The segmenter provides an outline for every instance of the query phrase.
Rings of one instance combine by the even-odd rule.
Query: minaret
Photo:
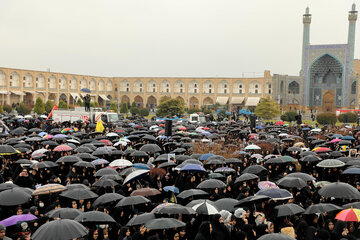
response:
[[[357,18],[357,14],[355,2],[354,4],[353,2],[351,11],[349,11],[348,17],[349,23],[348,36],[349,54],[349,65],[350,73],[352,76],[353,72],[353,67],[354,55],[355,37],[355,30]]]
[[[309,12],[309,7],[306,8],[306,12],[303,16],[303,36],[302,55],[302,65],[301,69],[300,74],[302,77],[304,75],[305,57],[305,49],[308,44],[309,46],[310,40],[310,31],[311,15]]]

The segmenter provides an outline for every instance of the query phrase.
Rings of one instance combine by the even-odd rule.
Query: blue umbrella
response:
[[[302,128],[303,131],[309,131],[311,129],[309,128]]]
[[[207,131],[202,131],[201,134],[205,136],[207,136],[211,135],[211,133]]]
[[[345,170],[340,174],[352,174],[357,175],[355,174],[360,174],[360,168],[349,168]]]
[[[201,165],[195,164],[187,164],[181,168],[180,171],[199,171],[206,172],[206,171]]]
[[[80,91],[88,93],[92,92],[91,91],[91,90],[87,88],[82,88]]]
[[[256,129],[263,129],[263,127],[261,126],[256,126]]]
[[[97,159],[91,162],[95,165],[99,165],[106,164],[110,163],[106,160],[104,159],[99,159],[101,158]]]
[[[344,140],[348,140],[352,141],[356,139],[352,136],[348,135],[349,136],[345,136],[340,139]]]
[[[273,199],[274,200],[282,200],[289,199],[293,197],[291,193],[288,191],[284,189],[270,188],[271,189],[266,189],[258,191],[256,194],[258,197],[258,195],[262,195],[267,196]]]
[[[344,136],[341,134],[333,134],[333,137],[336,138],[342,138]]]
[[[199,157],[200,162],[201,161],[202,161],[206,160],[211,157],[215,155],[211,153],[207,153],[202,155]]]
[[[147,164],[141,163],[136,163],[132,165],[132,166],[136,168],[141,169],[149,170],[150,168]]]
[[[169,192],[170,191],[178,194],[179,193],[179,189],[177,187],[173,186],[166,186],[162,189],[166,192]]]
[[[41,132],[38,134],[41,138],[42,137],[46,135],[47,135],[49,134],[45,132]]]

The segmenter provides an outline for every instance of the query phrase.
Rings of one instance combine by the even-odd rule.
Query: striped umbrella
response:
[[[50,194],[67,190],[68,189],[64,186],[59,184],[48,184],[41,186],[36,189],[32,194],[34,196]]]

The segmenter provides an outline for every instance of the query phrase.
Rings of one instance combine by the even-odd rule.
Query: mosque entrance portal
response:
[[[325,90],[323,93],[323,99],[322,108],[322,112],[335,112],[335,90]]]

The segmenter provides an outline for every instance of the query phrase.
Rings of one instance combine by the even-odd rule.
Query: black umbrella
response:
[[[21,128],[17,128],[11,131],[10,130],[10,134],[17,136],[25,134],[25,132],[24,128],[23,128],[19,127]]]
[[[185,190],[181,192],[181,193],[177,195],[177,198],[185,199],[190,197],[199,196],[207,196],[208,194],[208,193],[202,190],[198,189],[188,189],[190,190]]]
[[[0,193],[0,205],[3,206],[14,206],[26,203],[30,201],[31,195],[30,195],[27,193],[21,188],[13,188],[11,189],[5,190],[1,192]]]
[[[235,183],[239,183],[244,181],[255,180],[259,178],[257,175],[250,173],[244,173],[241,175],[237,178],[236,177]]]
[[[355,208],[359,209],[360,207],[360,202],[354,202],[350,203],[343,205],[342,206],[343,209],[347,209],[353,207],[351,208]]]
[[[110,179],[116,181],[120,181],[124,179],[120,176],[118,175],[104,175],[102,176],[101,176],[99,180],[101,180]]]
[[[13,147],[9,145],[0,145],[0,155],[10,155],[19,153],[20,152]]]
[[[81,210],[73,208],[58,208],[50,211],[45,214],[47,216],[50,218],[54,218],[69,219],[74,219],[79,215],[83,213]]]
[[[319,190],[319,194],[322,196],[327,197],[332,197],[342,199],[360,199],[360,194],[358,190],[352,186],[346,183],[340,182],[334,182],[336,183],[331,183],[324,186]]]
[[[158,168],[159,167],[160,168],[164,168],[172,166],[176,166],[177,164],[175,162],[171,161],[170,162],[166,162],[159,164]]]
[[[320,203],[318,204],[310,205],[305,211],[303,214],[313,214],[327,212],[334,211],[338,211],[342,210],[342,208],[336,205],[328,203]]]
[[[235,210],[235,206],[240,203],[239,202],[238,200],[230,198],[223,198],[216,201],[215,202],[215,206],[220,210],[218,211],[225,210],[226,210],[233,213]]]
[[[89,190],[85,189],[72,189],[74,190],[69,190],[65,191],[61,194],[59,195],[61,196],[75,200],[83,200],[97,198],[98,196],[97,194]]]
[[[318,155],[314,152],[310,151],[305,151],[299,154],[301,155],[299,156],[303,157],[311,155],[316,156]]]
[[[95,165],[90,162],[82,161],[78,161],[80,162],[76,162],[73,166],[82,167],[91,168],[95,168]]]
[[[99,180],[92,185],[95,187],[112,187],[120,184],[111,179],[101,179],[103,180]]]
[[[74,220],[77,221],[81,223],[95,223],[99,224],[108,223],[115,223],[116,221],[108,214],[104,212],[96,211],[88,211],[90,212],[85,212],[76,217]]]
[[[288,177],[286,176],[277,181],[277,185],[280,186],[291,188],[296,188],[300,189],[307,186],[307,183],[302,179],[298,177]]]
[[[25,141],[25,142],[30,143],[36,143],[46,140],[40,137],[29,137],[31,138],[27,138]]]
[[[68,190],[81,189],[89,190],[91,189],[87,186],[83,184],[78,183],[75,183],[71,184],[66,186],[66,187]]]
[[[153,219],[149,221],[145,224],[145,227],[150,230],[157,230],[168,229],[184,227],[186,224],[183,222],[173,218],[156,218],[158,219]]]
[[[204,189],[210,189],[221,188],[225,188],[226,186],[227,185],[223,182],[219,180],[215,179],[210,179],[206,180],[197,185],[196,189],[197,188]]]
[[[58,163],[62,163],[60,162],[69,163],[75,163],[81,161],[81,158],[78,157],[74,155],[70,155],[68,156],[64,156],[60,158],[55,162]]]
[[[300,172],[295,172],[297,173],[291,173],[286,176],[289,177],[297,177],[302,179],[307,182],[308,181],[312,181],[317,180],[314,177],[308,174]]]
[[[121,199],[115,207],[132,206],[142,204],[151,202],[150,201],[150,200],[142,196],[136,195],[138,196],[132,196]]]
[[[133,216],[126,225],[129,226],[135,226],[144,224],[149,221],[156,218],[154,213],[144,213],[142,214]]]
[[[314,155],[308,155],[300,159],[300,161],[305,162],[318,162],[322,160],[322,159]]]
[[[87,147],[81,146],[77,148],[76,147],[75,152],[80,153],[91,153],[94,151],[91,149]]]
[[[106,175],[118,175],[118,172],[115,170],[111,168],[103,168],[99,170],[93,175],[96,177],[100,177]]]
[[[140,151],[143,151],[149,153],[154,153],[163,151],[161,149],[158,145],[154,144],[145,144],[147,145],[143,145],[140,149]]]
[[[1,183],[0,186],[0,191],[2,191],[15,188],[15,187],[19,187],[19,186],[15,184],[8,182],[10,183]]]
[[[111,202],[120,200],[124,198],[124,196],[120,194],[116,193],[106,193],[102,195],[95,200],[92,205],[94,207],[98,207],[96,206],[107,204]]]
[[[46,223],[38,228],[32,236],[32,240],[59,240],[79,238],[84,236],[88,234],[88,231],[83,225],[76,221],[68,219],[60,219],[62,220],[57,220]]]
[[[251,173],[257,175],[261,174],[262,172],[266,172],[267,170],[266,168],[260,165],[251,165],[244,169],[242,173]]]
[[[90,161],[95,160],[98,158],[88,153],[81,153],[74,155],[82,159],[83,160]]]
[[[213,215],[219,213],[219,211],[217,207],[216,208],[215,203],[211,203],[210,201],[204,200],[204,201],[192,206],[192,210],[193,208],[198,214],[205,215]]]
[[[142,151],[134,151],[134,152],[130,154],[130,156],[135,157],[148,157],[149,156],[146,152]]]
[[[54,141],[49,140],[47,141],[43,141],[41,144],[44,146],[49,145],[47,146],[55,147],[60,145]]]
[[[291,203],[287,203],[289,204],[285,204],[277,206],[274,208],[278,211],[277,213],[277,217],[289,216],[294,215],[301,213],[305,211],[303,208],[298,205]]]
[[[291,237],[288,235],[283,234],[279,233],[274,233],[270,234],[266,234],[262,236],[259,238],[257,239],[260,240],[296,240],[296,239]]]
[[[234,207],[242,206],[250,204],[252,204],[265,201],[270,199],[270,197],[263,195],[256,195],[252,196],[249,196],[239,201],[239,203]]]

